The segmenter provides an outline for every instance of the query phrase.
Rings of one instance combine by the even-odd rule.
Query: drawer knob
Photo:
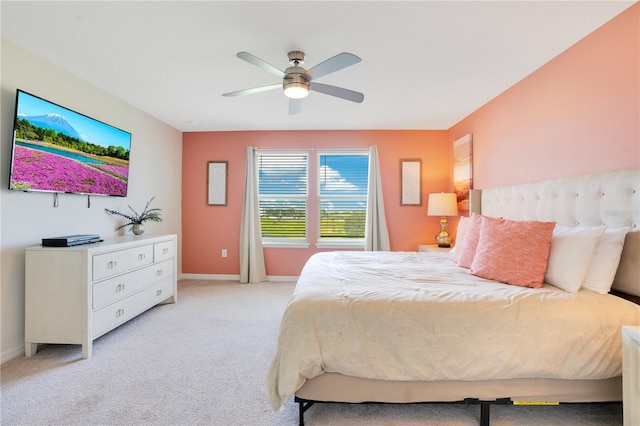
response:
[[[116,287],[116,292],[119,292],[124,290],[125,289],[125,285],[123,284],[118,284]]]
[[[160,269],[156,271],[156,276],[161,276],[163,273],[164,272]]]
[[[144,260],[146,257],[147,256],[143,253],[140,253],[138,256],[138,260]]]
[[[162,294],[162,290],[160,289],[159,288],[156,292],[156,296],[160,296]]]
[[[118,309],[116,312],[116,317],[120,317],[124,315],[125,311],[124,309]]]
[[[162,251],[162,254],[168,254],[169,250],[168,248],[164,248]]]
[[[110,269],[116,268],[117,266],[117,261],[110,261],[109,263],[108,261],[107,267]]]

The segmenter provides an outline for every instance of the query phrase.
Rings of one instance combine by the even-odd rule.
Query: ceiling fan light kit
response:
[[[308,70],[300,66],[304,63],[305,54],[301,51],[292,51],[287,54],[291,65],[284,72],[248,52],[238,52],[237,57],[263,69],[282,78],[282,84],[276,84],[226,93],[222,96],[237,96],[251,94],[274,89],[282,87],[284,93],[289,99],[289,114],[296,114],[301,112],[301,99],[305,98],[312,90],[353,102],[361,103],[365,96],[361,93],[340,87],[311,82],[315,79],[342,69],[359,62],[360,58],[350,53],[344,52],[330,58]]]
[[[300,99],[304,98],[308,95],[309,91],[309,83],[305,81],[295,82],[285,82],[283,85],[283,90],[285,95],[290,98],[295,99]]]
[[[299,66],[304,63],[304,52],[298,51],[292,51],[288,53],[289,62],[292,66],[285,70],[285,76],[283,80],[283,91],[286,96],[293,99],[301,99],[306,97],[309,92],[309,81],[302,75],[307,71],[303,68]]]

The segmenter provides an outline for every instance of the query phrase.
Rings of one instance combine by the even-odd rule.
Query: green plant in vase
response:
[[[106,212],[113,215],[117,215],[123,217],[129,221],[119,226],[115,230],[119,230],[127,226],[131,226],[130,231],[136,235],[140,235],[144,233],[144,222],[150,221],[151,222],[163,222],[160,214],[161,208],[148,208],[155,197],[152,197],[147,203],[143,211],[139,215],[129,204],[128,206],[132,213],[133,214],[127,214],[105,208]]]

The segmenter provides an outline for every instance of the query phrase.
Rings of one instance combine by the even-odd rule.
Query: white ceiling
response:
[[[447,129],[630,6],[634,1],[351,1],[274,1],[243,2],[189,1],[1,1],[1,36],[99,87],[181,131],[305,129]],[[316,80],[365,93],[364,103],[358,104],[314,92],[303,101],[303,114],[288,116],[287,99],[279,89],[240,97],[221,97],[222,93],[280,82],[278,77],[235,57],[238,51],[248,51],[282,70],[288,66],[287,51],[300,49],[306,53],[305,69],[345,50],[363,58],[360,63]]]

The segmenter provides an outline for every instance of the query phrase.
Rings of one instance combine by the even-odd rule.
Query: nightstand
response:
[[[440,247],[437,245],[419,245],[418,250],[420,252],[449,252],[454,248],[452,247],[447,247],[449,248],[444,247]]]
[[[638,409],[640,402],[640,383],[639,379],[640,370],[639,366],[640,362],[640,326],[623,326],[622,330],[623,386],[623,425],[636,425],[640,424],[640,413]]]

